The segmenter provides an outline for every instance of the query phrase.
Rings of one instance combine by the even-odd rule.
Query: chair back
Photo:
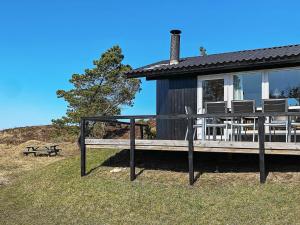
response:
[[[288,104],[287,99],[263,99],[262,102],[262,112],[287,112],[288,110]]]
[[[205,105],[205,111],[208,115],[209,114],[227,113],[227,102],[225,101],[220,101],[218,102],[206,102]]]
[[[233,100],[231,103],[231,112],[234,113],[254,113],[255,111],[255,100]]]

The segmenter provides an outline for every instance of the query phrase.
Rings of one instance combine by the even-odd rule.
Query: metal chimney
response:
[[[170,65],[178,64],[179,63],[180,55],[180,37],[181,31],[179,30],[172,30],[170,31],[171,35],[171,39],[170,56]]]

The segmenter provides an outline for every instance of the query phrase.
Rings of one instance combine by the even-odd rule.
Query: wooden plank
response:
[[[180,140],[152,140],[142,139],[144,140],[137,139],[139,140],[135,140],[136,145],[147,145],[154,146],[158,145],[177,146],[188,147],[188,141]],[[86,139],[86,142],[84,142],[88,145],[106,144],[111,145],[111,144],[122,145],[128,145],[129,147],[130,141],[127,139]]]
[[[194,141],[194,146],[206,148],[233,148],[258,149],[260,145],[256,142],[236,142],[214,141]],[[163,146],[170,147],[168,146],[177,147],[188,147],[188,141],[180,140],[135,140],[136,146]],[[86,139],[85,143],[88,145],[123,145],[127,145],[129,148],[129,140],[123,139]],[[280,150],[280,149],[285,150],[300,150],[300,143],[296,143],[274,142],[265,142],[265,149]]]

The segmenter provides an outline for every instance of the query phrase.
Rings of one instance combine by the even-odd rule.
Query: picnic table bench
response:
[[[49,146],[44,146],[42,149],[40,146],[34,147],[36,146],[28,146],[27,145],[26,150],[23,151],[23,154],[27,156],[30,154],[33,154],[34,156],[41,155],[56,156],[59,152],[61,149],[58,148],[59,145],[51,145]]]

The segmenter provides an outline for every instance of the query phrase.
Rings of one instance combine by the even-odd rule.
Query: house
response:
[[[300,145],[298,140],[300,124],[297,120],[300,116],[300,45],[292,45],[207,55],[202,48],[200,56],[183,58],[180,57],[180,30],[171,30],[171,38],[170,59],[158,62],[130,71],[126,73],[128,78],[137,78],[144,77],[148,80],[156,80],[156,94],[157,98],[156,115],[132,115],[81,117],[81,175],[86,176],[86,147],[130,149],[130,177],[132,181],[136,178],[135,167],[135,150],[168,151],[188,151],[189,182],[192,186],[195,180],[193,152],[259,154],[260,182],[264,183],[266,179],[265,154],[278,155],[300,155]],[[110,120],[114,121],[123,119],[130,120],[130,138],[126,140],[118,139],[101,139],[86,137],[86,124],[90,122]],[[155,139],[136,138],[136,121],[142,119],[156,119],[157,135]],[[252,140],[247,139],[247,131],[251,132]],[[190,107],[189,114],[184,116],[186,107]],[[214,110],[208,111],[206,105],[211,105]],[[285,138],[285,143],[279,141],[280,136]],[[199,140],[194,140],[195,130]],[[290,135],[293,130],[293,143]],[[251,119],[253,123],[248,123],[247,119]],[[276,139],[272,140],[272,131]],[[212,137],[210,141],[212,127],[213,128]],[[243,130],[244,134],[244,140],[241,134]],[[218,130],[221,135],[217,138]],[[237,103],[241,111],[237,110]],[[270,141],[265,143],[267,138],[268,137]]]
[[[137,78],[144,77],[148,80],[156,80],[156,92],[157,104],[156,109],[157,115],[178,114],[185,114],[185,106],[190,106],[194,112],[199,114],[204,113],[204,106],[206,102],[213,101],[227,101],[228,108],[230,109],[232,100],[244,100],[248,99],[255,100],[257,110],[261,109],[261,100],[272,98],[288,98],[289,109],[294,110],[300,109],[299,103],[300,95],[300,45],[292,45],[224,53],[182,58],[180,56],[180,30],[171,30],[171,36],[170,59],[157,62],[130,71],[126,74],[128,78]],[[157,139],[177,140],[184,139],[187,125],[186,120],[159,120],[157,122]]]

